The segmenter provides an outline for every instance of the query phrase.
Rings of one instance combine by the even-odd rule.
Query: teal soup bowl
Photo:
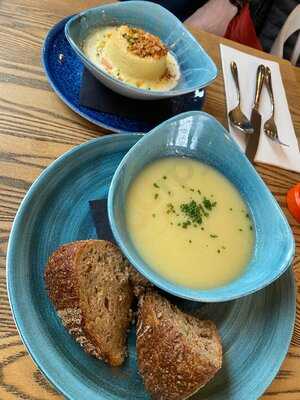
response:
[[[295,246],[293,236],[287,220],[273,196],[256,171],[222,125],[211,116],[203,112],[194,111],[181,114],[166,121],[154,129],[135,144],[122,160],[113,177],[108,196],[108,214],[112,230],[117,242],[126,256],[136,269],[158,287],[174,295],[188,299],[206,302],[220,302],[238,298],[252,293],[268,285],[280,276],[290,266],[295,250]],[[187,157],[198,160],[215,168],[227,178],[237,189],[248,207],[255,235],[255,242],[251,258],[242,275],[238,278],[223,286],[205,290],[192,289],[172,282],[166,279],[148,265],[133,244],[126,225],[125,206],[126,194],[133,179],[145,166],[153,161],[168,156]]]
[[[196,40],[176,17],[162,6],[151,2],[135,1],[109,4],[86,10],[70,19],[65,26],[66,37],[72,47],[87,69],[100,81],[112,90],[124,96],[144,100],[153,100],[177,96],[193,92],[198,89],[208,86],[217,77],[217,69],[214,63]],[[111,76],[89,60],[82,51],[84,41],[88,34],[96,28],[124,24],[134,26],[145,30],[159,37],[169,49],[176,59],[180,68],[181,77],[177,85],[172,90],[164,91],[157,91],[140,89],[125,83]]]

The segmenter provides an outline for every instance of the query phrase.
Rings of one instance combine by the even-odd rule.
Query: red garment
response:
[[[239,14],[234,17],[230,23],[225,34],[225,38],[257,49],[262,50],[261,44],[256,34],[256,33],[253,21],[251,17],[248,2],[242,9]]]

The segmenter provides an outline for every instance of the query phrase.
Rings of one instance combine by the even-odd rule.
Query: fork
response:
[[[271,71],[269,67],[265,67],[265,81],[268,93],[270,98],[272,110],[271,113],[271,117],[265,122],[264,127],[264,131],[267,136],[273,141],[281,145],[289,147],[289,145],[284,143],[279,140],[277,128],[274,120],[275,108],[273,91],[272,86]]]

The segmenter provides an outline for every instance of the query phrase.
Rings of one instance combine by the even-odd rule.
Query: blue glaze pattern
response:
[[[129,358],[121,368],[111,368],[102,362],[87,355],[69,335],[62,325],[46,294],[43,278],[45,263],[52,252],[61,244],[80,239],[97,238],[89,210],[89,200],[106,197],[113,174],[126,153],[142,136],[123,134],[97,138],[74,148],[62,156],[48,167],[34,183],[26,195],[17,213],[10,236],[7,255],[7,281],[9,298],[15,320],[22,339],[33,359],[50,382],[69,400],[87,399],[92,400],[149,400],[136,366],[135,331],[131,330],[129,337]],[[204,317],[215,321],[219,329],[224,349],[224,360],[222,369],[210,384],[190,399],[197,400],[254,400],[259,398],[274,378],[287,352],[293,329],[296,299],[293,273],[289,270],[284,276],[267,288],[255,294],[239,300],[223,303],[202,305],[198,303],[177,299],[178,305],[191,311],[198,311]]]
[[[86,10],[70,19],[67,23],[65,29],[66,37],[74,50],[84,64],[95,77],[108,87],[122,95],[143,100],[161,99],[186,94],[209,85],[217,77],[217,69],[214,63],[197,41],[179,20],[165,8],[152,2],[132,1],[104,5]],[[82,51],[83,43],[88,34],[97,27],[123,24],[130,25],[141,28],[160,37],[174,55],[180,67],[181,77],[176,87],[168,91],[155,91],[136,88],[113,77],[101,69],[89,60]]]
[[[290,265],[294,256],[295,248],[294,238],[289,225],[277,202],[251,164],[225,129],[216,119],[204,112],[191,111],[172,118],[164,122],[150,132],[129,151],[120,164],[113,178],[108,197],[108,214],[114,236],[125,255],[136,268],[153,283],[164,290],[179,297],[206,302],[216,302],[232,300],[252,293],[268,285],[280,276]],[[250,211],[255,233],[255,244],[252,257],[242,276],[224,286],[212,289],[202,290],[191,289],[171,282],[166,279],[153,270],[143,259],[134,246],[127,229],[125,215],[125,199],[128,188],[132,180],[143,168],[147,164],[159,158],[170,156],[186,156],[203,162],[215,168],[234,184],[242,196]]]
[[[49,32],[45,40],[42,52],[42,61],[47,78],[53,89],[60,98],[74,111],[91,122],[104,128],[116,132],[146,132],[152,127],[140,121],[135,121],[120,117],[114,114],[102,113],[80,105],[79,100],[81,78],[84,66],[80,60],[72,49],[67,40],[64,33],[65,24],[71,17],[67,17],[54,26]]]

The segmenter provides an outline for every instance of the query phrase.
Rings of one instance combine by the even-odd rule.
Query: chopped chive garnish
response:
[[[219,236],[215,234],[210,234],[210,237],[213,238],[217,238]]]
[[[166,180],[167,178],[167,176],[163,176],[163,179]]]
[[[210,199],[205,196],[197,202],[193,199],[192,194],[190,194],[189,199],[186,203],[180,204],[176,210],[175,207],[172,203],[166,203],[166,214],[174,214],[174,216],[179,217],[174,223],[170,221],[170,225],[175,225],[180,226],[184,229],[187,229],[189,227],[199,227],[197,226],[202,225],[206,218],[209,217],[213,209],[217,204],[217,202]],[[186,187],[185,185],[181,185],[182,188],[190,191],[191,192],[196,192],[202,196],[200,189],[195,189],[191,187]],[[153,186],[158,189],[160,189],[158,182],[153,182]],[[153,194],[155,200],[159,198],[159,192]],[[174,194],[172,191],[169,190],[165,192],[170,196]],[[164,174],[160,179],[167,179],[168,177]],[[213,238],[217,238],[217,235],[211,234],[210,236]],[[179,218],[184,218],[182,222],[177,222]],[[200,226],[201,230],[204,231],[205,229],[204,227]],[[211,198],[215,195],[210,194]],[[157,215],[152,214],[153,218]]]
[[[203,203],[204,207],[208,210],[212,210],[212,208],[216,206],[217,203],[215,202],[213,202],[205,197],[204,196]]]
[[[182,223],[182,228],[186,229],[190,224],[191,226],[191,222],[188,220]]]
[[[239,231],[243,231],[243,229],[241,228],[239,228]]]
[[[198,224],[200,225],[202,222],[202,218],[200,206],[193,200],[188,203],[184,203],[180,205],[180,209],[193,223]]]
[[[167,214],[173,213],[174,215],[175,213],[175,209],[173,204],[172,203],[168,203],[167,206]]]
[[[201,205],[203,204],[200,204],[198,205],[203,215],[206,217],[209,215],[205,210],[203,206]]]

